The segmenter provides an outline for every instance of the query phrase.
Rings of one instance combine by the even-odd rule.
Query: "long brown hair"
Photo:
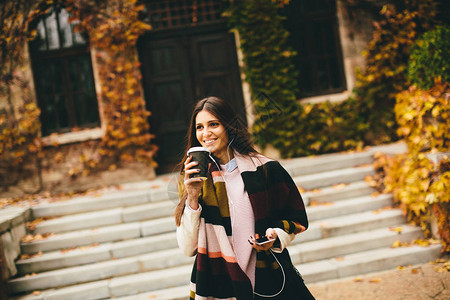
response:
[[[250,133],[239,116],[235,112],[230,104],[222,99],[217,97],[208,97],[198,101],[194,107],[191,117],[186,139],[187,139],[187,145],[184,157],[183,158],[180,163],[180,180],[183,180],[184,167],[184,163],[187,158],[187,150],[193,147],[201,145],[196,136],[196,116],[200,111],[204,110],[214,115],[225,128],[228,139],[231,143],[229,145],[230,149],[244,155],[257,154]],[[176,208],[175,213],[175,220],[178,227],[181,222],[181,217],[183,213],[185,204],[187,197],[187,192],[184,191]]]

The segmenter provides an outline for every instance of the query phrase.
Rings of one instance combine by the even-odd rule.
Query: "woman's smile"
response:
[[[205,110],[201,110],[197,115],[195,120],[196,128],[196,135],[197,139],[201,145],[209,150],[213,154],[217,157],[222,164],[226,163],[233,157],[231,153],[230,157],[227,152],[228,144],[228,138],[225,127],[221,123],[214,115]]]

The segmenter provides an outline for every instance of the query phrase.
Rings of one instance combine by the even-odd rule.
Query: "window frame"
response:
[[[286,18],[283,23],[285,28],[290,32],[287,44],[298,54],[294,59],[294,65],[299,72],[298,79],[299,94],[297,96],[300,98],[312,97],[340,93],[347,90],[347,86],[344,67],[342,49],[340,38],[336,4],[335,0],[330,0],[330,6],[326,9],[321,11],[311,12],[305,10],[296,14],[295,10],[290,9],[288,4],[280,13]],[[313,24],[319,22],[323,22],[332,27],[333,42],[335,51],[318,55],[318,51],[314,47],[315,40],[318,36],[312,36],[312,33],[304,29],[312,28]],[[325,60],[328,59],[334,59],[338,72],[335,76],[337,76],[338,87],[333,87],[333,72],[331,68],[330,63],[326,63],[327,88],[323,89],[320,87],[319,72],[320,70],[318,66],[320,60]],[[312,83],[309,91],[302,90],[301,79],[305,78],[301,67],[302,63],[307,63],[312,73],[305,76],[311,76]],[[298,57],[301,55],[294,45],[293,39],[298,39],[297,44],[305,45],[304,51],[306,52],[306,57]],[[306,33],[303,40],[300,33],[294,36],[295,30],[301,31],[302,28]],[[320,36],[324,45],[329,41],[323,33]],[[327,51],[324,46],[321,50]],[[304,3],[310,0],[305,0]]]
[[[49,13],[34,20],[31,24],[30,28],[36,29],[40,21],[43,22],[45,27],[45,50],[40,49],[38,42],[39,36],[29,42],[29,51],[35,90],[38,106],[41,110],[41,120],[42,128],[41,130],[42,136],[49,136],[55,134],[63,134],[83,130],[98,129],[101,125],[101,120],[98,100],[97,96],[93,66],[88,37],[84,35],[85,44],[74,44],[69,47],[65,46],[61,32],[60,17],[60,11],[65,8],[58,4],[52,4],[53,10]],[[39,77],[40,68],[48,61],[52,61],[53,64],[58,64],[55,59],[62,63],[62,70],[60,74],[62,84],[60,92],[53,91],[47,94],[42,90],[42,78]],[[71,77],[69,64],[75,59],[81,59],[85,61],[88,68],[85,73],[88,77],[89,84],[79,91],[72,89],[74,83]],[[54,112],[57,119],[55,128],[50,128],[49,121],[47,114],[47,107],[52,100],[55,104],[55,99],[58,95],[63,97],[64,106],[63,110],[67,116],[67,126],[62,126],[60,119],[62,117],[60,112]],[[91,105],[96,104],[93,108],[96,115],[93,122],[86,121],[80,123],[77,119],[76,105],[77,105],[75,98],[78,94],[86,94],[83,104],[87,110],[92,109]],[[49,49],[48,34],[46,23],[46,19],[52,15],[56,23],[58,35],[58,49]],[[69,24],[72,31],[72,41],[74,41],[73,25]],[[48,78],[55,78],[54,74]],[[78,75],[77,80],[82,79]]]

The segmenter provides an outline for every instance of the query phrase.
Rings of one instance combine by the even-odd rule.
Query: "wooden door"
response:
[[[159,165],[157,172],[161,173],[175,171],[176,164],[182,159],[186,145],[186,135],[194,103],[198,100],[207,96],[218,96],[230,102],[238,113],[245,119],[245,111],[243,101],[239,70],[237,64],[236,49],[233,35],[229,33],[226,27],[200,27],[182,30],[151,33],[143,38],[139,46],[139,52],[142,65],[144,89],[147,106],[151,113],[150,120],[151,131],[156,137],[154,142],[160,147],[156,159]]]

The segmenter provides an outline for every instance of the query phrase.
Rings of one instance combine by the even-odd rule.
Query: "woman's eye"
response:
[[[220,123],[215,122],[210,124],[212,125],[211,126],[215,127],[220,125],[218,124]]]
[[[196,126],[196,130],[201,130],[202,128],[202,126]]]

